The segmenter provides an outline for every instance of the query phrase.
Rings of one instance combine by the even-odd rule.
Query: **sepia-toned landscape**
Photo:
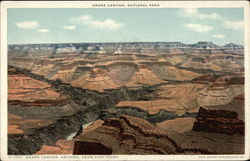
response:
[[[219,154],[244,154],[244,47],[233,43],[220,46],[208,41],[201,41],[194,44],[186,44],[179,42],[145,42],[111,43],[78,43],[9,45],[8,52],[8,154],[12,155],[73,154],[81,155],[88,154]]]
[[[8,77],[8,92],[8,101],[2,103],[3,118],[7,116],[7,120],[2,122],[7,128],[7,141],[3,139],[2,146],[6,146],[9,159],[90,159],[81,157],[95,155],[92,159],[133,159],[134,155],[140,155],[140,160],[151,156],[155,159],[171,159],[171,154],[178,159],[183,155],[196,159],[242,159],[248,154],[246,143],[247,134],[245,130],[247,120],[245,108],[245,89],[247,66],[244,62],[247,58],[247,48],[245,36],[247,23],[244,19],[244,7],[224,8],[227,6],[218,6],[193,8],[189,5],[177,6],[157,2],[156,8],[146,8],[124,4],[122,8],[106,8],[102,6],[94,6],[97,2],[91,6],[79,5],[70,9],[71,5],[62,7],[60,2],[59,8],[36,5],[41,8],[23,8],[19,6],[7,9],[7,48],[6,59],[8,67],[1,76]],[[221,155],[216,158],[211,156]],[[3,75],[5,71],[9,74]]]

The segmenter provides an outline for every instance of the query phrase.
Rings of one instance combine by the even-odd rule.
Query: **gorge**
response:
[[[245,115],[244,108],[245,104],[244,91],[244,49],[241,45],[229,44],[221,47],[210,42],[199,42],[195,44],[185,44],[177,42],[135,42],[131,43],[94,43],[72,44],[44,44],[10,45],[8,52],[8,155],[73,154],[77,155],[94,154],[225,154],[244,154],[244,126]]]

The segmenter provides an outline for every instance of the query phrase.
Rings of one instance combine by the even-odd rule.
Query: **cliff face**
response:
[[[238,136],[230,136],[225,134],[200,132],[189,129],[181,132],[176,132],[162,129],[157,127],[142,119],[124,115],[118,119],[112,118],[106,120],[100,124],[96,125],[95,128],[89,126],[90,129],[85,129],[86,131],[82,133],[75,139],[74,150],[73,154],[121,154],[238,154],[243,153],[244,149],[242,146],[244,143],[244,137]],[[227,113],[225,115],[231,118],[231,115]],[[164,128],[164,125],[160,126]]]
[[[121,116],[120,119],[115,119],[113,118],[105,120],[103,124],[100,127],[85,133],[79,136],[75,139],[74,154],[156,154],[177,153],[175,148],[170,141],[166,137],[164,140],[163,136],[167,136],[163,130],[158,129],[146,121],[142,119],[137,118],[128,116]],[[89,147],[94,147],[95,151],[91,151]],[[98,149],[103,149],[100,151],[96,150]]]
[[[157,114],[159,111],[164,110],[170,112],[172,112],[178,115],[182,115],[186,113],[193,113],[198,111],[199,103],[198,105],[197,99],[199,95],[199,92],[207,85],[201,84],[182,83],[180,84],[169,84],[163,85],[157,88],[157,89],[150,98],[149,100],[127,101],[123,101],[119,102],[116,106],[121,109],[126,107],[128,106],[137,108],[145,111],[149,113],[150,114]]]
[[[207,110],[201,107],[200,108],[196,120],[193,127],[193,130],[198,131],[206,131],[211,132],[224,133],[232,135],[238,135],[236,134],[243,135],[244,135],[244,130],[245,130],[243,121],[238,119],[238,114],[235,112],[224,110]]]
[[[47,83],[40,81],[36,80],[21,74],[11,75],[9,73],[8,82],[8,100],[9,104],[17,104],[25,106],[49,106],[64,105],[69,103],[70,101],[66,96],[61,94],[54,89]]]
[[[211,82],[207,88],[205,88],[199,92],[199,95],[197,100],[200,106],[215,106],[224,105],[229,103],[237,96],[244,93],[244,77],[234,76],[222,76],[218,78],[213,82],[212,83]]]
[[[192,82],[195,83],[206,83],[215,82],[216,80],[219,76],[218,76],[211,74],[205,74],[201,76],[193,79]]]
[[[84,53],[82,52],[91,53],[101,53],[99,54],[108,53],[120,53],[126,51],[126,52],[131,51],[137,52],[148,50],[159,50],[182,49],[182,50],[186,48],[190,50],[191,49],[195,50],[196,49],[218,49],[216,50],[224,49],[243,50],[244,48],[243,46],[234,44],[228,44],[223,46],[219,46],[210,42],[205,41],[201,41],[194,44],[186,44],[179,42],[138,42],[116,43],[75,43],[53,44],[38,44],[16,45],[9,45],[9,51],[13,54],[48,54],[54,54],[77,53]]]

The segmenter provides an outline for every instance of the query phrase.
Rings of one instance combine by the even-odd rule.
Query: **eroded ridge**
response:
[[[74,154],[182,154],[235,154],[244,153],[241,147],[244,142],[242,136],[235,135],[231,136],[226,134],[212,133],[204,133],[204,131],[199,132],[191,130],[180,133],[167,131],[156,127],[145,120],[139,118],[123,115],[119,119],[111,118],[106,120],[93,129],[93,128],[87,132],[83,133],[75,139]],[[85,150],[89,147],[96,147],[95,151]],[[107,150],[98,152],[96,149],[100,149],[102,147]],[[229,149],[229,143],[232,146]],[[226,146],[222,144],[226,142]],[[218,145],[221,148],[217,148]]]
[[[236,112],[225,110],[207,110],[201,107],[199,110],[197,118],[194,124],[193,130],[198,131],[206,131],[211,132],[224,133],[232,135],[239,134],[239,135],[243,135],[245,130],[244,123],[243,121],[238,119],[238,115]]]

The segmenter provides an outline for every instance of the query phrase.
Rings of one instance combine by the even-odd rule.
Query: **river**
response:
[[[73,140],[73,139],[77,133],[79,131],[75,131],[77,132],[74,132],[69,135],[68,136],[66,139],[67,140]],[[93,121],[82,125],[82,128],[83,130],[93,123]]]

